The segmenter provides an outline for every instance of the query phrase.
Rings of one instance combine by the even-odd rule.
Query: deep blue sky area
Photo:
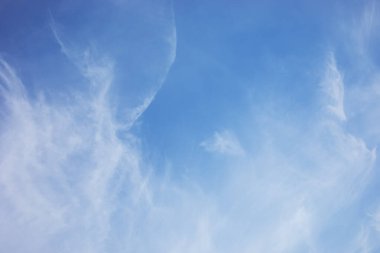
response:
[[[191,3],[181,2],[175,3],[178,44],[176,59],[166,83],[151,106],[144,115],[144,126],[147,130],[148,141],[156,142],[160,151],[177,150],[179,145],[189,151],[198,145],[199,140],[225,122],[229,122],[224,127],[244,128],[244,121],[240,117],[247,117],[253,108],[274,107],[273,110],[296,110],[308,118],[307,108],[315,107],[315,94],[322,71],[316,66],[324,60],[326,50],[334,46],[328,36],[335,28],[328,21],[334,19],[323,6],[323,4],[297,2],[293,4],[284,3],[244,1],[238,2],[202,2],[196,1]],[[337,3],[331,8],[337,8]]]

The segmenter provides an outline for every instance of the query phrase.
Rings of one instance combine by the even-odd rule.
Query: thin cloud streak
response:
[[[324,80],[322,81],[321,86],[323,90],[326,94],[327,100],[327,109],[333,116],[342,121],[346,121],[346,115],[344,109],[344,92],[343,77],[337,67],[335,58],[331,52],[328,58],[328,61]]]
[[[211,137],[202,142],[201,142],[200,146],[204,148],[207,152],[215,153],[219,153],[223,155],[238,156],[242,156],[245,152],[236,136],[232,133],[229,131],[225,130],[220,132],[216,131]]]

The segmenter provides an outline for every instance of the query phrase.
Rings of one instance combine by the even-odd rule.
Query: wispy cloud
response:
[[[281,115],[274,113],[272,124],[281,126],[280,132],[272,132],[266,137],[268,141],[253,150],[246,150],[246,156],[236,163],[232,164],[220,165],[229,168],[228,180],[222,184],[227,185],[226,189],[218,189],[224,197],[220,200],[229,205],[220,214],[227,230],[232,227],[234,232],[219,230],[219,237],[228,238],[236,236],[239,240],[239,245],[229,244],[229,251],[250,252],[319,252],[327,250],[331,247],[337,247],[342,251],[351,249],[339,243],[328,245],[320,239],[334,222],[332,217],[358,200],[368,183],[376,157],[376,150],[368,148],[365,142],[360,138],[349,133],[344,126],[343,88],[344,84],[339,71],[334,65],[335,60],[331,54],[325,66],[326,72],[320,83],[326,88],[320,94],[324,108],[328,108],[328,113],[319,114],[308,128],[308,132],[302,129],[302,119],[289,121]],[[225,145],[217,145],[217,143],[225,143],[217,138],[212,138],[213,150],[218,150]],[[357,219],[366,219],[366,214]]]
[[[346,28],[351,35],[351,40],[349,44],[355,46],[350,50],[354,49],[359,56],[366,58],[367,52],[369,48],[370,43],[369,42],[374,36],[379,25],[378,13],[378,4],[374,1],[370,1],[365,4],[361,15],[354,17],[354,22]]]
[[[127,75],[121,72],[115,73],[115,68],[120,69],[124,62],[117,61],[115,55],[100,52],[93,40],[86,48],[79,48],[75,45],[75,41],[71,41],[59,28],[64,26],[57,23],[52,14],[50,12],[50,26],[53,34],[63,54],[75,65],[85,78],[95,87],[95,91],[99,92],[103,99],[111,98],[110,89],[115,76]],[[123,121],[123,128],[127,130],[131,128],[153,101],[158,92],[164,83],[167,76],[176,57],[176,48],[177,40],[175,18],[172,3],[170,3],[167,11],[161,10],[163,12],[168,14],[165,17],[162,27],[162,39],[164,46],[161,50],[166,52],[165,56],[159,64],[158,71],[155,75],[155,79],[148,84],[151,88],[147,89],[146,93],[136,95],[139,99],[139,103],[133,107],[119,108],[123,113],[120,122]],[[143,84],[124,83],[123,86],[142,86]]]
[[[109,91],[113,84],[115,75],[115,64],[120,64],[108,56],[89,48],[78,48],[68,46],[73,44],[68,37],[58,30],[56,21],[51,18],[51,30],[64,55],[68,58],[83,76],[89,88],[87,93],[74,93],[66,103],[60,105],[48,102],[41,96],[36,99],[30,98],[14,69],[1,59],[0,64],[1,129],[0,156],[0,198],[2,203],[0,207],[0,245],[1,251],[24,252],[103,252],[108,251],[119,252],[136,240],[135,232],[142,223],[138,217],[152,209],[152,195],[148,169],[143,164],[139,149],[139,140],[128,131],[153,100],[158,88],[148,94],[141,104],[126,114],[127,122],[122,123],[115,119],[115,110],[111,104]],[[169,35],[164,35],[170,49],[167,58],[163,64],[165,68],[156,81],[155,87],[160,87],[164,81],[175,58],[176,43],[174,17],[168,24]],[[20,236],[25,238],[22,244],[18,243]],[[130,249],[139,248],[134,242]],[[120,243],[116,243],[116,238],[122,238]],[[118,139],[122,130],[123,140]]]
[[[199,144],[208,152],[217,153],[224,155],[239,156],[244,155],[245,152],[236,136],[231,132],[227,130],[225,130],[220,132],[216,131],[212,136]]]
[[[380,139],[380,133],[377,126],[380,113],[379,107],[380,95],[380,78],[379,80],[380,70],[376,58],[376,49],[375,45],[379,44],[379,39],[377,31],[380,26],[379,10],[379,6],[375,1],[371,1],[364,5],[361,13],[353,18],[354,21],[345,23],[346,30],[342,36],[345,40],[347,47],[343,53],[349,56],[348,63],[351,67],[350,77],[347,83],[346,96],[349,103],[346,104],[347,110],[347,115],[353,119],[347,123],[363,137],[366,141],[372,145],[377,145]]]
[[[321,86],[325,93],[327,98],[326,107],[327,109],[333,116],[342,121],[346,120],[346,115],[344,109],[344,90],[343,77],[341,73],[337,68],[336,61],[334,56],[331,52],[328,57],[327,66],[325,72],[324,80],[322,81]]]
[[[117,125],[110,116],[109,109],[103,104],[94,104],[91,100],[61,107],[49,105],[41,99],[36,101],[30,100],[23,89],[22,84],[11,67],[2,60],[1,73],[2,78],[1,87],[8,87],[9,92],[0,94],[6,103],[2,111],[7,113],[1,124],[1,153],[0,157],[2,171],[0,181],[2,190],[1,197],[3,201],[1,212],[4,228],[15,228],[7,232],[2,230],[2,242],[21,252],[28,252],[27,248],[31,247],[33,252],[45,242],[46,238],[68,229],[79,230],[74,233],[67,234],[67,243],[77,240],[82,232],[89,238],[83,238],[92,253],[102,249],[107,238],[111,215],[119,204],[116,197],[122,186],[129,189],[130,197],[134,199],[133,189],[139,189],[143,181],[139,167],[140,159],[135,146],[131,144],[124,145],[116,138]],[[17,237],[15,233],[31,233],[35,230],[35,236],[23,245],[17,245]]]

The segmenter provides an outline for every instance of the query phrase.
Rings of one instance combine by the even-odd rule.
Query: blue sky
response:
[[[380,5],[375,1],[224,1],[115,0],[17,1],[4,0],[0,5],[0,252],[73,252],[88,253],[127,252],[240,253],[313,252],[377,253],[380,249],[380,177],[377,147],[380,141]]]

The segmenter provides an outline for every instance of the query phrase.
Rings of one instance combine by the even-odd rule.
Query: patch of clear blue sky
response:
[[[355,8],[352,3],[317,1],[178,1],[174,2],[178,40],[176,61],[164,86],[151,106],[144,115],[144,132],[147,141],[157,147],[160,156],[173,154],[178,163],[198,160],[199,142],[213,131],[222,128],[244,129],[254,135],[258,132],[258,125],[252,124],[248,126],[244,119],[255,110],[260,116],[265,111],[275,110],[279,114],[297,114],[306,119],[311,116],[316,109],[315,98],[322,72],[320,68],[329,49],[336,46],[330,37],[337,28],[335,24],[343,8]]]

